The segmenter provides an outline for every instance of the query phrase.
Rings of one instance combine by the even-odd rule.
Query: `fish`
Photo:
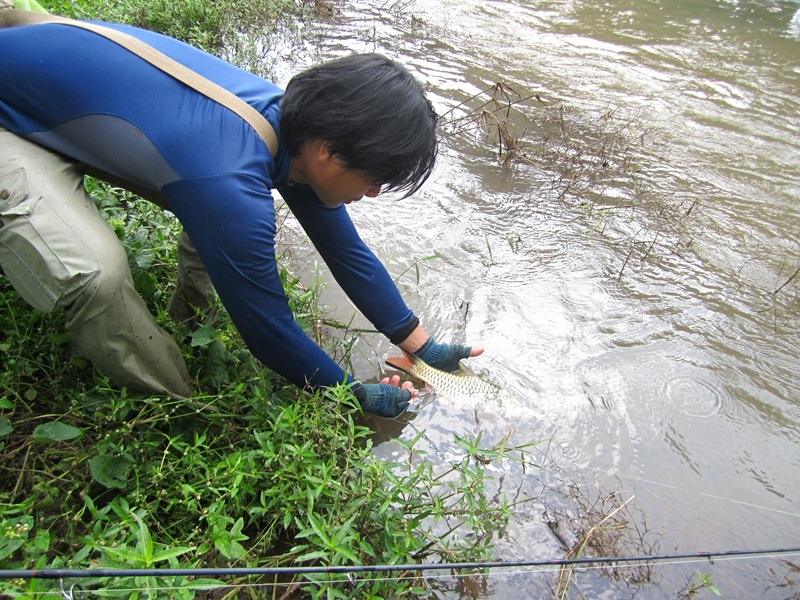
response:
[[[485,397],[494,397],[499,393],[500,387],[470,372],[462,366],[458,372],[448,372],[436,369],[413,355],[403,355],[386,358],[386,364],[424,382],[440,396],[445,396],[451,399]]]

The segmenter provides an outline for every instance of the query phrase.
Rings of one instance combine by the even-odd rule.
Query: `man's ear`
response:
[[[321,162],[328,162],[336,155],[333,151],[329,142],[325,141],[320,141],[318,149],[318,157]]]
[[[346,164],[339,154],[334,151],[330,142],[325,141],[321,141],[318,150],[318,160],[324,164],[329,164],[340,168],[346,166]]]

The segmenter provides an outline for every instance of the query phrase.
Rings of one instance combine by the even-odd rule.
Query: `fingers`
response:
[[[470,352],[469,357],[476,357],[484,353],[484,348],[482,347],[473,347]]]
[[[400,387],[405,390],[409,391],[413,397],[418,396],[418,390],[414,386],[414,385],[411,381],[407,381],[403,382],[401,387],[400,379],[400,375],[394,375],[390,377],[385,377],[380,380],[380,383],[386,385],[390,385],[394,387]]]
[[[411,381],[407,381],[402,384],[402,388],[410,392],[413,398],[418,396],[418,390],[416,389]]]
[[[385,377],[380,380],[380,384],[391,385],[397,388],[400,384],[400,375],[394,375],[390,377]]]

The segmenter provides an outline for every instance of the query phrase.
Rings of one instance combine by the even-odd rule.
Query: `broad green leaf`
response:
[[[227,535],[223,534],[224,535],[219,535],[212,538],[216,549],[224,556],[228,557],[230,550],[230,539]]]
[[[313,529],[311,528],[305,528],[296,533],[294,537],[300,539],[307,538],[314,534],[315,533]]]
[[[333,586],[326,588],[327,596],[328,600],[333,600],[337,599],[342,600],[349,600],[348,596],[342,591]]]
[[[138,553],[124,547],[120,548],[106,547],[102,547],[101,549],[103,553],[114,559],[132,566],[140,566],[144,564],[143,557]]]
[[[214,544],[217,550],[226,558],[234,560],[240,558],[246,554],[246,549],[237,541],[248,539],[246,535],[241,532],[244,522],[241,516],[232,526],[230,530],[222,529],[216,529],[213,535]],[[228,517],[224,518],[229,522],[233,520]]]
[[[125,489],[127,482],[127,478],[130,465],[125,459],[109,455],[97,455],[89,461],[91,473],[94,479],[99,483],[108,488]]]
[[[310,524],[314,531],[323,542],[327,545],[331,544],[330,540],[323,531],[321,522],[310,512],[307,516]]]
[[[221,341],[217,340],[213,340],[208,346],[208,350],[205,370],[206,376],[211,384],[218,388],[223,386],[231,380],[231,366],[236,364],[235,357],[229,352]]]
[[[33,437],[38,440],[57,441],[64,441],[74,439],[80,437],[83,433],[81,429],[56,421],[44,423],[37,426],[33,432]]]
[[[6,398],[0,398],[0,409],[8,409],[13,410],[15,406],[11,401]],[[0,348],[1,351],[3,349],[1,348]]]
[[[376,554],[374,549],[370,543],[364,539],[359,540],[359,545],[363,553],[367,554],[370,558],[375,558]]]
[[[204,347],[216,340],[216,329],[208,324],[200,327],[192,334],[191,347]]]
[[[0,417],[0,438],[5,437],[13,431],[13,427],[10,422],[6,417]]]
[[[171,559],[180,556],[189,552],[195,549],[194,547],[175,547],[177,548],[168,549],[157,552],[153,555],[152,559],[152,563],[156,563]]]
[[[237,540],[244,540],[248,539],[248,536],[242,533],[243,523],[244,525],[243,517],[240,517],[234,524],[231,530],[230,534],[232,539]]]
[[[236,541],[232,541],[230,545],[230,552],[231,556],[229,558],[234,560],[238,559],[242,557],[246,554],[246,550],[240,543]]]
[[[19,538],[13,539],[9,539],[0,539],[0,560],[4,560],[8,557],[15,551],[23,545],[26,540]]]
[[[131,514],[137,523],[137,548],[142,554],[145,562],[149,567],[153,562],[153,553],[154,547],[151,535],[148,528],[142,519],[136,513],[132,512]]]
[[[320,558],[325,558],[328,556],[326,552],[322,551],[314,551],[300,556],[295,559],[295,562],[302,562],[319,559]]]
[[[81,548],[73,555],[72,559],[77,563],[81,562],[93,551],[93,547],[90,545],[86,545]]]
[[[28,552],[31,553],[43,554],[49,550],[51,538],[48,531],[39,529],[37,531],[33,541],[28,548]]]
[[[19,548],[28,543],[29,533],[33,527],[33,519],[30,515],[11,519],[3,519],[0,523],[0,562],[13,554]]]
[[[243,547],[237,542],[233,541],[227,537],[221,537],[214,540],[214,544],[217,550],[226,558],[230,560],[234,560],[239,558],[244,555],[245,552]]]
[[[152,250],[145,249],[140,251],[135,254],[134,260],[135,264],[141,269],[145,270],[150,268],[155,261],[156,255]]]
[[[340,545],[334,545],[333,548],[337,553],[346,558],[353,564],[361,564],[358,558],[353,552],[346,548]]]
[[[135,287],[142,297],[148,299],[153,298],[158,288],[155,278],[148,271],[139,269],[132,269],[131,272]]]
[[[38,395],[37,389],[33,388],[29,388],[25,391],[24,396],[27,400],[31,402],[35,400]]]

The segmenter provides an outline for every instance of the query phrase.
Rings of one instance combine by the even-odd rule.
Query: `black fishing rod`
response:
[[[502,569],[525,567],[574,566],[597,564],[647,563],[694,559],[706,559],[712,562],[715,558],[776,556],[787,554],[800,554],[800,547],[767,549],[714,551],[652,555],[609,557],[584,557],[505,561],[455,562],[448,563],[377,565],[305,566],[292,567],[236,568],[157,568],[127,569],[123,568],[0,570],[0,579],[56,579],[79,578],[121,577],[213,576],[278,575],[329,574],[347,574],[413,571]]]

